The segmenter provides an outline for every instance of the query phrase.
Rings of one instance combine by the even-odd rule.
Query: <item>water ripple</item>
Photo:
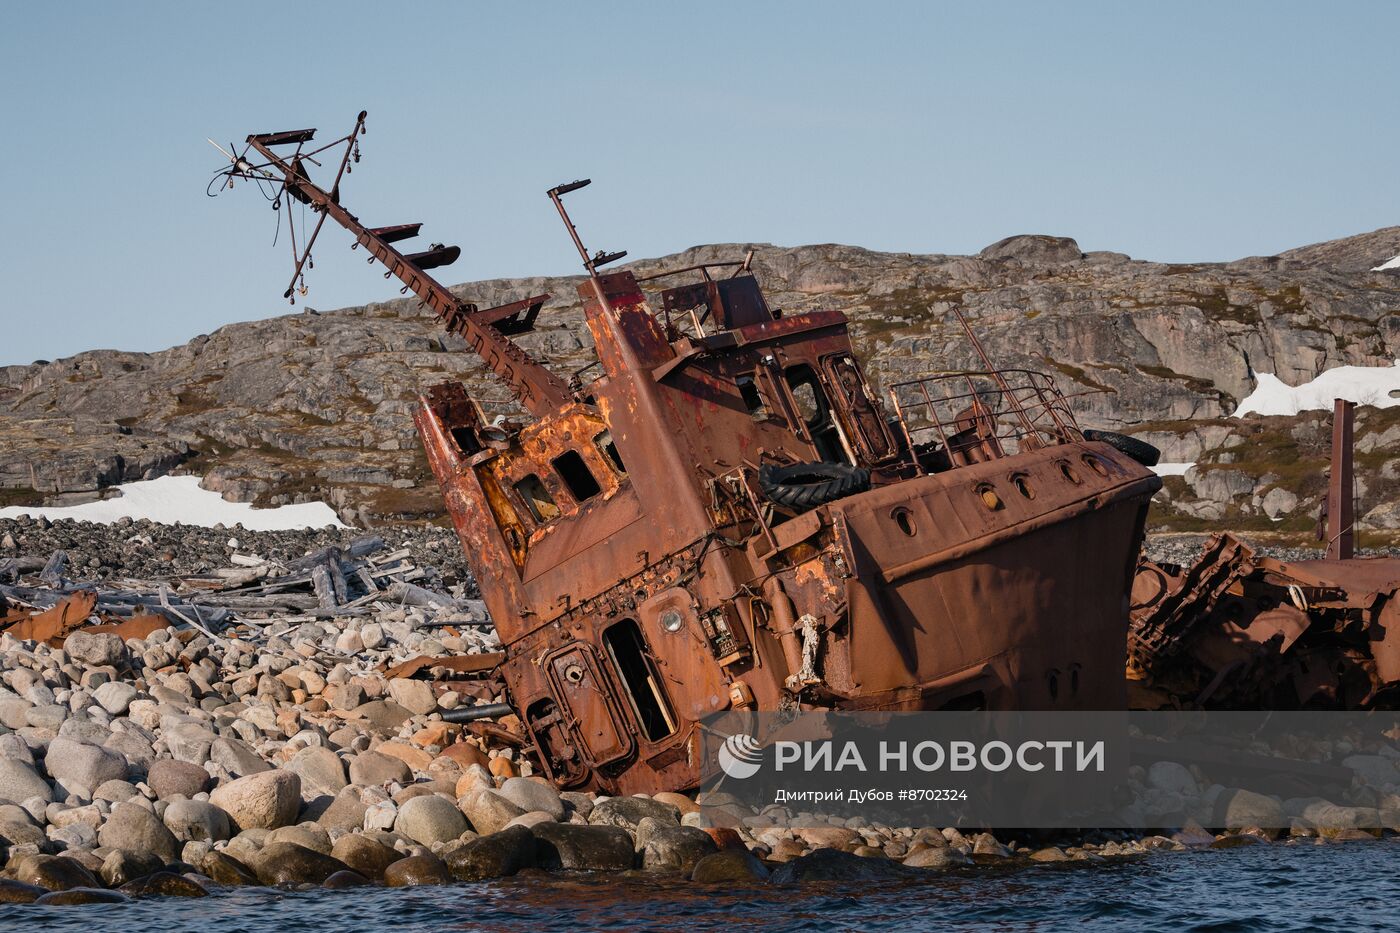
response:
[[[353,933],[360,930],[572,933],[595,929],[697,933],[708,931],[905,931],[923,929],[1039,929],[1074,924],[1094,928],[1241,933],[1265,929],[1337,931],[1393,925],[1400,887],[1400,849],[1394,841],[1340,846],[1268,846],[1224,852],[1166,853],[1102,865],[1062,865],[957,871],[899,884],[816,883],[803,886],[699,886],[672,879],[639,877],[539,876],[438,888],[288,892],[229,888],[202,900],[149,900],[121,906],[45,907],[6,905],[0,912],[0,931],[53,931],[57,933]]]

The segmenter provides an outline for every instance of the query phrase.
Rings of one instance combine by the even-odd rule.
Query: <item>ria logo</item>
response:
[[[736,780],[749,778],[758,772],[762,764],[762,745],[749,734],[737,733],[726,738],[717,754],[719,765],[727,776]]]

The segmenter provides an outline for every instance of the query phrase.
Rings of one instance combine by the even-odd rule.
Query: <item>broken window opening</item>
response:
[[[762,397],[752,375],[738,376],[736,380],[743,401],[750,416],[756,420],[761,420],[767,416],[766,408]]]
[[[560,512],[547,488],[537,475],[529,474],[512,485],[514,489],[536,521],[542,524],[557,518]]]
[[[624,686],[633,712],[649,741],[658,741],[676,732],[675,721],[661,687],[660,677],[636,621],[625,619],[613,625],[603,633],[603,640],[615,670]]]
[[[831,415],[830,403],[817,374],[811,366],[805,363],[788,367],[784,374],[790,391],[799,413],[806,425],[822,462],[848,463],[838,429]]]
[[[594,437],[594,443],[618,473],[625,476],[627,472],[624,464],[609,431],[605,430]]]
[[[461,426],[451,428],[449,433],[462,456],[468,457],[480,451],[483,447],[479,442],[475,431],[469,427]]]
[[[580,454],[574,450],[569,450],[550,461],[556,472],[563,481],[571,494],[577,502],[581,503],[595,496],[601,491],[601,487]]]

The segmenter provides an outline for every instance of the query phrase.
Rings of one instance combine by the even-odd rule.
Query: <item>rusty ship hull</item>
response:
[[[414,416],[424,449],[505,650],[501,671],[519,740],[558,786],[624,793],[692,789],[704,775],[699,732],[704,718],[726,710],[825,709],[1122,709],[1129,592],[1150,498],[1161,485],[1127,437],[1082,430],[1050,376],[996,368],[956,309],[985,370],[932,374],[874,390],[853,350],[846,317],[838,308],[790,315],[769,307],[747,257],[638,277],[633,271],[601,271],[626,254],[587,251],[561,199],[589,182],[563,184],[548,192],[588,274],[578,289],[597,361],[566,380],[510,339],[531,329],[549,294],[482,309],[449,291],[425,271],[458,258],[454,246],[405,255],[395,244],[418,233],[418,223],[368,227],[342,206],[339,185],[365,126],[363,112],[348,137],[306,153],[313,131],[253,135],[226,177],[275,184],[320,217],[297,261],[294,285],[324,220],[333,219],[472,349],[513,395],[519,415],[493,416],[458,382],[425,391]],[[329,191],[312,182],[306,164],[341,143],[346,148]]]
[[[907,709],[974,707],[990,709],[1122,709],[1127,696],[1119,670],[1125,649],[1123,586],[1131,578],[1144,527],[1144,500],[1156,486],[1152,473],[1104,444],[1085,444],[1024,455],[1013,463],[987,463],[963,476],[939,474],[837,503],[862,555],[847,591],[854,626],[845,692],[850,706]],[[969,487],[984,484],[1007,489],[1004,509],[991,513]],[[1009,479],[1013,471],[1025,471],[1036,498],[1026,499]],[[912,537],[888,516],[899,507],[912,511]],[[1098,475],[1086,462],[1101,464],[1106,475]]]

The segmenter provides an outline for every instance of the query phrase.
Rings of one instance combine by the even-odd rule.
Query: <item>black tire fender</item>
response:
[[[1149,467],[1157,465],[1161,454],[1160,450],[1153,445],[1139,439],[1115,432],[1092,429],[1087,429],[1082,432],[1086,440],[1105,443],[1143,465]]]
[[[869,489],[870,475],[867,469],[838,463],[815,462],[785,465],[763,464],[759,470],[759,485],[766,497],[774,503],[795,509],[808,509]]]

